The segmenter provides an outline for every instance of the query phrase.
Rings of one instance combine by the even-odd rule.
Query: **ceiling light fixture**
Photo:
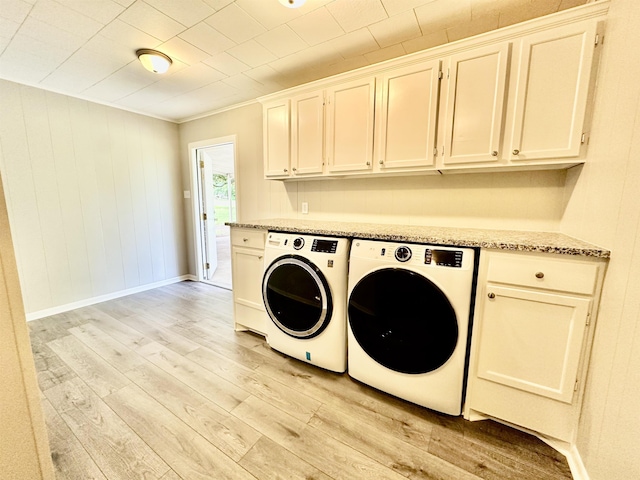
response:
[[[297,8],[302,6],[306,1],[307,0],[279,0],[279,2],[283,5],[288,8]]]
[[[140,49],[135,52],[145,69],[157,74],[163,74],[168,70],[172,63],[172,61],[170,57],[158,51],[151,49]]]

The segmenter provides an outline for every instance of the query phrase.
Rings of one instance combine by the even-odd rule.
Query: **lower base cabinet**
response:
[[[235,329],[239,331],[249,330],[264,335],[267,318],[267,314],[262,300],[261,287],[264,268],[263,264],[266,235],[266,231],[253,229],[231,228],[231,235],[232,274],[234,307]]]
[[[573,443],[579,415],[598,302],[607,260],[562,255],[504,252],[487,250],[481,252],[465,414],[466,419],[488,416],[564,442]]]

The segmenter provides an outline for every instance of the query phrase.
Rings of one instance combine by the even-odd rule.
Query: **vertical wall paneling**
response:
[[[86,242],[92,286],[92,296],[96,296],[98,292],[109,292],[109,282],[107,276],[107,270],[104,233],[102,227],[99,191],[93,153],[97,132],[90,128],[91,122],[88,103],[77,99],[70,99],[70,110],[71,126],[79,181],[78,186],[82,211],[83,225],[86,236]],[[70,234],[76,235],[77,231]]]
[[[162,212],[160,208],[160,193],[158,185],[157,158],[156,143],[151,126],[147,121],[140,126],[141,130],[142,150],[142,162],[145,180],[147,209],[149,232],[152,241],[150,242],[153,278],[154,282],[160,280],[164,277],[165,272],[163,239],[162,234]]]
[[[29,262],[22,263],[18,261],[20,277],[23,281],[23,302],[38,308],[43,308],[52,302],[50,287],[46,273],[46,258],[39,219],[38,206],[30,159],[21,94],[22,86],[11,84],[4,88],[0,88],[3,108],[3,114],[0,118],[0,135],[3,153],[3,180],[6,186],[5,191],[8,207],[13,207],[10,211],[10,218],[19,218],[20,222],[13,224],[14,243],[17,237],[24,240],[15,245],[16,258],[30,258]]]
[[[561,225],[563,232],[600,244],[613,250],[605,281],[585,395],[584,406],[580,421],[577,445],[591,480],[623,480],[640,477],[640,457],[637,452],[640,441],[640,417],[638,413],[640,353],[640,198],[638,194],[640,182],[640,85],[637,81],[640,70],[640,57],[628,53],[640,49],[640,11],[635,0],[617,0],[610,5],[602,54],[587,163],[579,172],[569,172],[567,207]]]
[[[96,104],[89,103],[89,116],[92,133],[92,156],[94,163],[98,192],[99,204],[99,213],[103,235],[107,277],[107,292],[116,292],[125,289],[123,258],[118,217],[118,200],[115,189],[113,162],[107,118],[107,107]]]
[[[124,284],[124,288],[131,288],[140,284],[140,280],[137,251],[136,246],[135,221],[133,213],[132,190],[129,165],[127,154],[127,145],[125,129],[127,113],[122,111],[109,110],[107,119],[109,135],[109,150],[112,158],[115,205],[117,216],[119,239],[121,249]]]
[[[26,312],[31,314],[112,294],[175,278],[188,273],[183,217],[181,168],[178,156],[178,127],[174,124],[9,82],[0,79],[0,98],[3,114],[0,118],[0,163]]]
[[[86,239],[84,228],[82,207],[78,184],[81,180],[78,175],[68,103],[68,97],[47,93],[46,98],[53,158],[55,164],[59,199],[62,218],[61,229],[64,233],[69,274],[69,296],[59,300],[63,304],[73,301],[76,297],[87,298],[92,297],[92,287]]]
[[[135,188],[131,189],[132,202],[138,264],[138,271],[141,284],[153,283],[153,276],[151,241],[150,231],[147,219],[149,207],[146,200],[146,186],[143,162],[141,161],[143,148],[139,139],[141,134],[139,117],[135,116],[127,116],[125,133],[127,145],[127,162],[129,166],[130,181]]]

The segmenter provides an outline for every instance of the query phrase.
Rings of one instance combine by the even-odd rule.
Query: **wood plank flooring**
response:
[[[500,479],[541,480],[572,479],[565,458],[536,438],[491,421],[468,422],[407,403],[352,380],[348,375],[331,373],[287,357],[270,349],[262,337],[233,330],[232,292],[201,283],[183,282],[28,323],[57,479],[166,479],[283,479],[496,480]]]

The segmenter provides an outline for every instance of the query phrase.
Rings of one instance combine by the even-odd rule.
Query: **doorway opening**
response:
[[[215,139],[193,148],[195,163],[194,175],[197,187],[197,194],[193,204],[197,204],[196,226],[195,230],[197,247],[198,280],[226,289],[232,289],[231,271],[230,228],[224,223],[237,221],[235,169],[235,137]]]

